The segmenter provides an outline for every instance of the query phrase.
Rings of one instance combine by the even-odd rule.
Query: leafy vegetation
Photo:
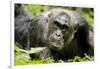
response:
[[[63,8],[67,10],[67,9],[77,11],[81,14],[82,14],[85,19],[86,19],[88,23],[93,24],[94,22],[94,9],[93,8],[89,8],[77,7],[72,7],[58,6],[45,5],[33,4],[27,4],[25,5],[24,5],[27,10],[31,12],[29,13],[32,13],[33,16],[35,16],[41,13],[41,12],[45,12],[51,10],[49,9],[58,8]]]
[[[94,60],[93,57],[88,57],[90,56],[86,57],[88,56],[82,58],[78,56],[75,56],[74,59],[68,59],[68,62],[81,62],[86,61],[84,62],[89,61],[93,61]]]
[[[16,45],[14,45],[14,49],[15,53],[14,58],[14,64],[17,65],[22,65],[35,64],[43,64],[54,63],[54,61],[51,57],[44,59],[40,58],[42,59],[33,59],[32,61],[29,55],[31,53],[36,53],[44,49],[45,48],[31,48],[31,50],[30,51],[26,51],[21,49]]]
[[[30,56],[28,55],[33,52],[34,53],[36,53],[44,49],[40,48],[36,48],[38,49],[33,48],[29,51],[25,51],[21,49],[17,46],[15,44],[14,48],[15,48],[14,52],[15,50],[14,60],[14,64],[17,65],[23,65],[36,64],[44,64],[55,63],[55,62],[51,57],[44,59],[43,58],[39,59],[35,59],[31,60]],[[73,57],[75,58],[74,59],[70,59],[66,60],[67,63],[68,62],[81,62],[86,61],[84,62],[89,61],[93,61],[94,60],[93,57],[90,57],[86,55],[87,56],[82,58],[78,56]],[[59,60],[58,63],[64,63],[65,61],[61,60]]]

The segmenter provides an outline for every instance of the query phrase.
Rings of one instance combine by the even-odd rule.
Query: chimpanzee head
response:
[[[48,24],[49,28],[48,37],[49,46],[51,49],[62,50],[66,44],[66,47],[72,40],[76,31],[77,31],[78,26],[78,22],[74,20],[74,17],[71,17],[74,15],[70,14],[71,13],[64,10],[58,9],[54,10],[56,9],[52,10],[52,12],[48,15],[49,17],[49,26]]]

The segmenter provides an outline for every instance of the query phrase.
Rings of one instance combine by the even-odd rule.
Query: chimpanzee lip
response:
[[[51,41],[51,45],[55,47],[60,47],[60,45],[56,44],[58,43],[52,42]]]

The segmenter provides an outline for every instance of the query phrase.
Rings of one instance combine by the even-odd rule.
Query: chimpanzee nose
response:
[[[56,34],[56,36],[60,37],[60,34]]]
[[[56,35],[58,37],[62,36],[61,35],[61,31],[59,30],[57,30]]]

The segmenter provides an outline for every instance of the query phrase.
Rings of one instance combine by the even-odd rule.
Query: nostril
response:
[[[57,37],[61,37],[61,31],[62,30],[58,29],[55,34]]]
[[[60,37],[60,34],[56,34],[56,36]]]

